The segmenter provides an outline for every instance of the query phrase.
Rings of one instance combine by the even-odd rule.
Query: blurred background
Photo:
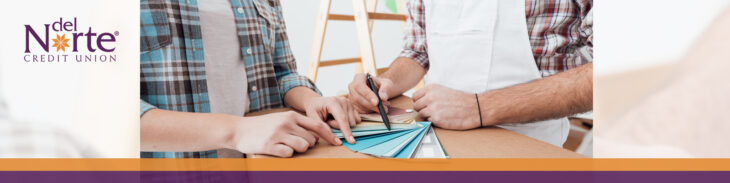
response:
[[[139,1],[109,1],[79,0],[74,2],[60,1],[45,1],[41,7],[36,1],[15,1],[12,6],[0,6],[0,17],[23,17],[2,19],[4,25],[0,31],[4,38],[0,43],[0,101],[4,100],[7,105],[8,116],[0,119],[0,157],[100,157],[135,158],[139,156],[139,20]],[[37,29],[45,24],[50,24],[62,17],[65,21],[77,17],[77,25],[80,32],[92,27],[93,32],[118,32],[115,52],[118,56],[116,63],[76,63],[69,54],[69,63],[27,63],[23,61],[25,36],[25,29],[23,25],[30,25]],[[79,47],[86,46],[81,38]],[[40,50],[37,46],[31,45],[31,49]],[[55,50],[51,50],[48,54],[56,54]]]
[[[596,1],[595,29],[594,114],[596,122],[594,137],[594,157],[730,157],[730,144],[724,141],[730,138],[730,120],[725,112],[730,111],[730,90],[727,78],[729,40],[730,14],[728,8],[730,1],[718,0],[685,1],[677,0],[612,0],[610,1]]]
[[[601,76],[649,67],[661,66],[676,63],[685,55],[693,44],[728,6],[730,1],[724,0],[702,0],[694,1],[670,0],[613,0],[609,1],[595,1],[596,11],[595,17],[597,22],[594,26],[596,48],[595,53],[596,60],[594,75]]]

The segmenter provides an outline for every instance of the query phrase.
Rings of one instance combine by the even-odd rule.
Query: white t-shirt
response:
[[[229,0],[207,0],[199,2],[199,10],[202,35],[204,50],[204,56],[208,90],[211,108],[211,112],[216,113],[222,113],[241,116],[248,110],[249,101],[247,87],[247,79],[245,66],[241,56],[240,45],[233,11]]]
[[[207,84],[211,110],[212,113],[220,113],[238,116],[242,116],[248,111],[250,102],[248,96],[246,71],[244,62],[241,56],[240,46],[235,19],[232,7],[229,0],[204,0],[198,2],[199,13],[204,50],[204,55],[205,69],[207,77]],[[236,151],[218,149],[218,157],[243,157]]]

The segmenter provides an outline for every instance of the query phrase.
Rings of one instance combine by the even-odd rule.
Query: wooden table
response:
[[[463,131],[458,131],[435,128],[435,132],[446,152],[452,158],[584,158],[586,157],[576,153],[508,130],[496,127],[492,127]],[[300,158],[374,158],[371,156],[354,152],[343,146],[333,146],[320,139],[318,145],[304,153],[296,153],[293,157]],[[405,96],[401,96],[391,100],[391,105],[406,109],[412,108],[413,102],[411,98]],[[278,109],[251,113],[246,116],[253,116],[286,111],[290,110],[288,108]],[[265,155],[249,154],[248,157],[257,158],[263,158],[272,157]]]

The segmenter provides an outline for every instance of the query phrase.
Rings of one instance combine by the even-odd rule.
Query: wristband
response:
[[[476,102],[477,102],[478,111],[480,122],[480,128],[484,127],[483,126],[483,123],[481,111],[480,105],[479,101],[478,94],[475,93]]]

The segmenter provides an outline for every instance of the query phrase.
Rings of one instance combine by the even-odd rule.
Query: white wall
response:
[[[299,73],[305,75],[308,73],[309,65],[309,60],[320,1],[316,0],[281,0],[288,31],[289,38],[294,55],[296,59]],[[358,57],[358,44],[357,35],[354,22],[340,21],[329,21],[322,57],[323,60]],[[376,59],[376,65],[378,68],[387,67],[397,56],[400,51],[402,40],[402,31],[400,22],[390,21],[375,21],[373,31],[373,40]],[[322,91],[325,96],[330,96],[347,93],[347,86],[353,77],[356,65],[352,64],[339,66],[327,67],[320,70],[316,84]],[[332,0],[331,13],[344,14],[352,14],[352,5],[351,1],[343,0]],[[377,9],[381,12],[387,12],[384,2],[381,0]]]
[[[596,9],[594,31],[594,40],[595,75],[609,74],[659,64],[664,64],[679,61],[694,41],[727,6],[730,1],[726,0],[698,0],[694,1],[680,0],[596,0],[595,5]]]

